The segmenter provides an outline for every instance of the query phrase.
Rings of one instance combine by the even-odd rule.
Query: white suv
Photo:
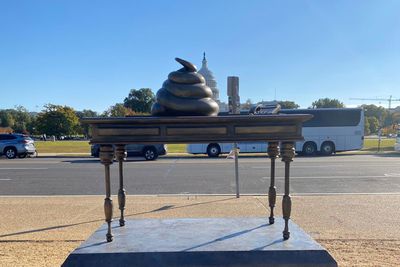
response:
[[[2,154],[6,156],[9,160],[17,157],[22,158],[26,157],[28,155],[34,155],[37,153],[34,144],[34,142],[29,136],[21,134],[0,134],[0,155]]]

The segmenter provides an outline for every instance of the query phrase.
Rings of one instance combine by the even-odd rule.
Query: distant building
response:
[[[219,112],[225,112],[229,111],[229,107],[227,103],[218,101],[217,102],[219,106]]]
[[[206,85],[212,90],[213,96],[212,98],[218,103],[220,110],[220,112],[228,111],[228,104],[220,101],[219,96],[219,90],[217,87],[217,83],[215,78],[214,75],[210,69],[208,69],[208,66],[206,58],[205,53],[203,53],[202,67],[201,68],[198,72],[203,75],[206,81]]]
[[[204,77],[206,81],[206,85],[211,88],[213,94],[213,98],[215,101],[219,101],[219,91],[217,88],[217,83],[213,74],[211,70],[208,69],[207,62],[205,55],[205,51],[203,54],[202,66],[200,70],[197,72],[199,73],[204,76]]]

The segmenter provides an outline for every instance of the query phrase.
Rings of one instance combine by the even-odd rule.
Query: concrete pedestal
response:
[[[67,267],[72,266],[172,266],[282,266],[338,266],[330,254],[294,223],[288,224],[291,234],[289,240],[284,241],[282,237],[284,222],[282,218],[276,218],[274,225],[268,225],[268,218],[201,218],[197,219],[151,219],[127,220],[125,227],[119,227],[115,221],[113,229],[114,241],[109,243],[104,240],[107,230],[106,224],[102,225],[92,236],[68,256],[63,266]]]

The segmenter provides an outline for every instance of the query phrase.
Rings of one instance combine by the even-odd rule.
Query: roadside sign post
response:
[[[378,152],[377,150],[378,154],[380,152],[381,138],[382,133],[382,129],[380,128],[378,132]]]
[[[240,107],[239,86],[239,77],[233,76],[228,76],[227,81],[227,86],[228,86],[227,90],[228,96],[229,114],[240,114]],[[236,198],[240,198],[239,185],[239,180],[238,159],[238,147],[236,141],[235,143],[234,141],[233,146],[235,165],[235,172],[236,194]]]
[[[235,155],[234,162],[235,160],[235,175],[236,193],[236,198],[238,198],[240,197],[239,186],[239,178],[238,161],[238,149],[236,141],[233,145],[233,147]]]

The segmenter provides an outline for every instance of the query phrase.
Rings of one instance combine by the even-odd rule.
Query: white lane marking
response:
[[[359,179],[378,178],[400,178],[400,175],[394,175],[390,176],[384,175],[377,175],[375,176],[321,176],[309,177],[311,176],[305,177],[301,177],[291,176],[290,179]],[[268,179],[271,177],[262,177],[262,179]],[[279,179],[284,179],[284,177],[275,177]]]
[[[0,181],[10,181],[12,179],[0,179]]]
[[[292,197],[303,196],[313,196],[336,195],[400,195],[400,192],[380,192],[370,193],[348,192],[344,193],[339,192],[321,193],[300,193],[292,192],[291,195]],[[50,198],[69,198],[73,197],[82,198],[104,198],[104,193],[99,195],[4,195],[0,196],[0,200],[2,198],[41,198],[45,197]],[[128,196],[130,197],[177,197],[200,196],[229,196],[236,197],[236,194],[232,193],[228,194],[212,194],[190,193],[184,193],[182,194],[138,194]],[[241,193],[240,196],[259,196],[264,197],[268,196],[267,194],[249,193]],[[277,196],[283,196],[283,194],[277,193]]]
[[[0,167],[0,170],[46,170],[50,168],[17,168],[19,167],[14,168],[10,167],[11,168],[4,168]]]
[[[400,173],[388,173],[383,175],[387,176],[385,177],[399,177],[400,175]]]

